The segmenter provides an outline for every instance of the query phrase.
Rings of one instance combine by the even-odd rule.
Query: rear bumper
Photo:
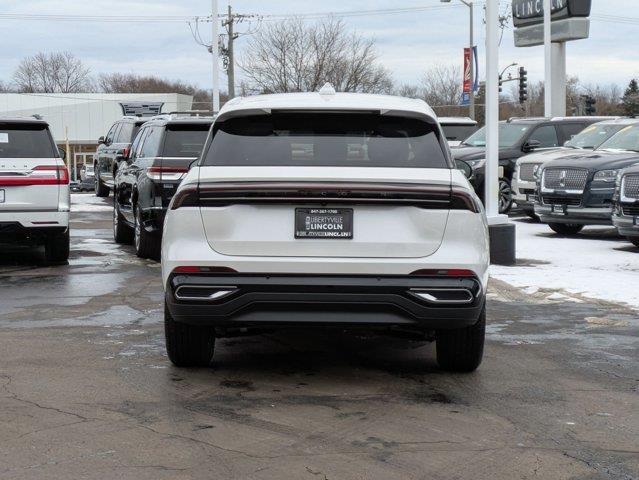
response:
[[[535,204],[534,208],[535,214],[540,217],[542,223],[557,223],[587,225],[611,225],[612,221],[611,217],[612,211],[610,207],[598,207],[594,208],[571,206],[564,206],[563,210],[558,210],[548,205]]]
[[[0,224],[14,224],[18,225],[23,229],[30,229],[37,230],[49,228],[60,228],[64,231],[69,227],[69,211],[59,211],[55,210],[49,211],[6,211],[4,212],[0,210]]]
[[[224,328],[235,327],[266,326],[334,325],[385,326],[401,325],[424,329],[444,329],[459,328],[476,323],[484,306],[485,294],[479,280],[474,278],[424,277],[416,276],[331,276],[240,274],[177,274],[169,277],[165,295],[167,307],[175,321],[191,324]],[[228,292],[219,299],[206,298],[216,291]]]

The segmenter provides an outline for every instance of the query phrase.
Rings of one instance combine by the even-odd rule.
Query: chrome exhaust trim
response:
[[[181,285],[175,291],[175,298],[179,300],[194,301],[211,301],[220,300],[231,295],[237,291],[237,287],[231,286],[207,286],[185,285]]]
[[[463,288],[425,288],[423,289],[411,289],[409,293],[427,302],[432,304],[447,305],[458,305],[471,304],[476,298],[470,290]]]

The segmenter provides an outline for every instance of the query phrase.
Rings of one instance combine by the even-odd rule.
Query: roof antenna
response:
[[[325,95],[335,95],[336,93],[335,89],[331,83],[330,82],[326,82],[323,87],[319,90],[319,94],[324,96]]]

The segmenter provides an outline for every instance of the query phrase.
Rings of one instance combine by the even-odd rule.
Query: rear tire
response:
[[[637,247],[639,247],[639,236],[634,236],[632,237],[627,237],[627,238],[631,243]]]
[[[205,367],[209,366],[213,356],[215,341],[214,329],[209,327],[194,326],[178,322],[173,319],[165,303],[164,309],[166,350],[170,361],[177,367]]]
[[[141,258],[149,258],[158,261],[160,260],[161,242],[157,237],[150,234],[144,228],[142,223],[141,210],[137,204],[136,205],[134,211],[135,222],[134,227],[134,244],[137,256]]]
[[[555,232],[561,235],[568,236],[577,235],[584,227],[584,225],[571,224],[553,223],[549,223],[548,226]]]
[[[133,230],[125,221],[121,213],[120,214],[117,198],[114,198],[113,217],[113,227],[114,241],[119,244],[131,244],[133,240]]]
[[[102,183],[98,175],[96,175],[95,178],[95,193],[97,197],[108,197],[109,193],[109,188]]]
[[[45,241],[45,259],[48,264],[64,264],[68,261],[70,250],[70,237],[68,228],[66,232],[53,234],[48,235]]]
[[[486,320],[485,306],[476,324],[467,327],[450,330],[440,330],[436,332],[436,342],[437,362],[442,369],[455,372],[471,372],[477,369],[482,362],[484,349]]]

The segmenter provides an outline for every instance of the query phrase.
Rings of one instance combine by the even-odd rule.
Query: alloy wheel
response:
[[[510,212],[513,203],[512,190],[510,185],[507,180],[499,180],[499,213],[504,214]]]

